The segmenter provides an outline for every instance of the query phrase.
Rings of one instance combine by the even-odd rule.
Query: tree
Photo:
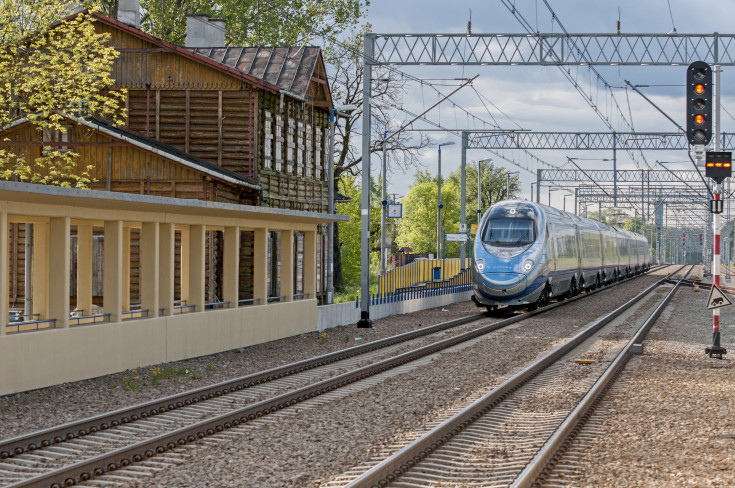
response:
[[[3,48],[0,52],[0,126],[5,127],[18,120],[27,119],[52,140],[61,141],[68,129],[63,114],[105,117],[120,125],[124,114],[121,109],[124,93],[110,90],[114,83],[111,74],[114,61],[118,54],[109,42],[109,35],[96,33],[91,15],[84,12],[70,18],[69,2],[61,0],[18,0],[14,2],[4,1],[0,7],[0,40]],[[1,178],[65,186],[85,187],[90,181],[90,168],[77,169],[76,160],[77,154],[58,146],[43,146],[41,157],[27,162],[23,155],[6,148],[0,150]]]
[[[343,174],[339,181],[340,193],[350,198],[350,202],[337,204],[337,214],[350,216],[350,221],[340,223],[341,230],[337,246],[342,251],[341,270],[344,280],[338,284],[335,279],[335,287],[340,290],[347,288],[359,287],[361,274],[361,199],[362,191],[357,177],[347,174]],[[371,213],[370,236],[370,250],[378,245],[380,227],[379,198],[375,198],[375,194],[379,191],[379,185],[374,183],[371,189],[373,195]]]
[[[507,169],[500,167],[495,167],[491,161],[483,161],[480,168],[481,184],[481,209],[483,213],[492,205],[507,198],[506,197]],[[466,165],[466,223],[469,225],[478,223],[477,210],[477,164],[473,162]],[[449,174],[446,180],[461,188],[461,167]],[[513,175],[510,181],[510,189],[511,197],[520,190],[518,175]]]
[[[419,171],[416,175],[414,183],[403,198],[403,216],[398,226],[399,231],[396,241],[400,247],[410,247],[415,253],[432,253],[437,255],[437,241],[438,191],[436,178],[429,182],[426,178],[429,172]],[[459,226],[460,204],[460,189],[453,181],[447,181],[442,183],[442,227],[448,233],[457,233]],[[456,257],[459,253],[459,243],[448,243],[447,250],[447,257]]]
[[[143,30],[155,36],[177,44],[184,44],[186,36],[186,14],[200,13],[224,19],[227,25],[226,38],[227,45],[244,46],[282,46],[307,45],[324,36],[333,36],[355,29],[362,23],[369,1],[365,0],[161,0],[141,0],[142,14],[141,21]],[[117,0],[104,0],[110,5],[109,11]]]

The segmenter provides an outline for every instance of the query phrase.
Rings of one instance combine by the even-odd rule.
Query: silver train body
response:
[[[642,235],[588,219],[541,204],[519,200],[510,200],[497,203],[487,210],[481,220],[473,248],[473,300],[478,305],[493,309],[500,305],[523,306],[545,305],[551,298],[573,296],[580,292],[648,269],[650,265],[650,254],[647,240]]]

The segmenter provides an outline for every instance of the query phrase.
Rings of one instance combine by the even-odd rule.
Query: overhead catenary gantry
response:
[[[390,65],[524,66],[592,66],[596,65],[617,66],[685,66],[695,61],[704,61],[712,65],[735,66],[735,34],[568,34],[564,33],[500,34],[380,34],[368,33],[364,37],[362,171],[362,188],[370,188],[371,108],[371,83],[373,66]],[[369,309],[370,293],[369,267],[370,259],[369,225],[370,219],[370,192],[363,190],[361,202],[361,317],[358,327],[370,327]],[[465,169],[463,165],[461,193],[461,224],[465,226]]]

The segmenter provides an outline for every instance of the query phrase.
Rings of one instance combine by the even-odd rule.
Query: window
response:
[[[295,153],[295,140],[296,124],[294,118],[290,117],[288,119],[287,135],[286,144],[286,163],[287,167],[285,172],[288,174],[294,174],[294,167],[295,159],[294,161]]]
[[[305,172],[304,163],[304,145],[305,127],[303,121],[299,121],[297,125],[298,130],[296,136],[296,176],[304,176]]]
[[[313,129],[312,125],[307,123],[306,125],[305,142],[305,178],[313,178],[313,165],[314,167],[313,158]]]
[[[282,115],[276,115],[276,133],[275,156],[276,161],[275,170],[281,172],[283,168],[283,153],[282,149],[284,140],[283,133],[284,124]]]
[[[315,159],[315,171],[316,169],[315,179],[320,182],[322,175],[322,129],[317,127],[316,132]]]
[[[55,129],[47,127],[43,128],[43,142],[44,146],[48,145],[49,150],[54,151],[66,152],[70,150],[70,147],[65,145],[60,145],[57,143],[71,142],[72,140],[71,133],[72,135],[72,126],[67,124],[63,125],[63,129]]]
[[[483,236],[483,242],[490,245],[507,246],[527,245],[533,243],[535,239],[534,230],[534,222],[530,219],[508,218],[499,218],[489,220]]]
[[[273,159],[272,155],[273,151],[273,141],[274,137],[272,116],[271,112],[266,110],[265,112],[264,133],[265,137],[264,150],[264,169],[269,170],[273,168]]]

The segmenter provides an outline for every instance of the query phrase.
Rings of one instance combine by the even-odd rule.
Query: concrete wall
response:
[[[86,379],[140,367],[206,355],[260,343],[316,330],[317,316],[317,300],[308,300],[221,310],[216,310],[148,319],[133,320],[120,323],[106,323],[7,335],[0,339],[0,395],[14,393],[61,383]]]
[[[470,300],[473,290],[459,292],[387,303],[370,306],[370,317],[372,321],[392,315],[404,314]],[[354,301],[318,307],[318,318],[317,327],[319,331],[338,326],[356,324],[360,317],[360,308],[356,306]]]

